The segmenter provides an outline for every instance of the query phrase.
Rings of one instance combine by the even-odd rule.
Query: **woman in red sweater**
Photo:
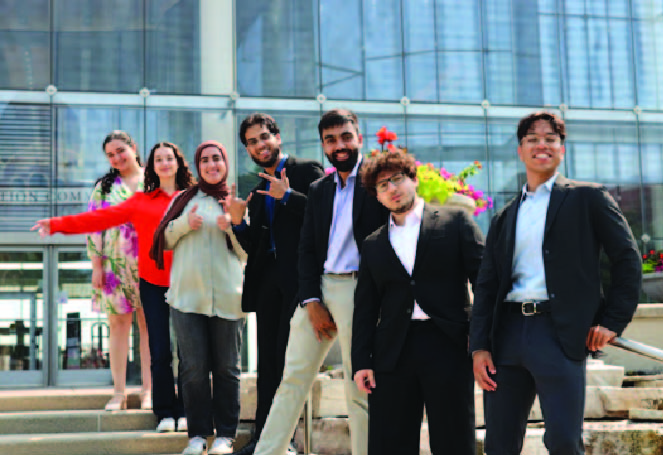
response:
[[[169,307],[164,296],[168,289],[172,251],[164,252],[164,270],[159,270],[149,255],[154,233],[171,202],[178,193],[192,185],[194,179],[177,145],[166,142],[156,143],[151,150],[145,170],[144,192],[137,192],[123,203],[80,214],[39,220],[31,230],[38,229],[41,236],[57,233],[70,234],[80,234],[105,230],[109,228],[131,222],[136,230],[138,238],[138,268],[140,279],[140,298],[144,309],[148,331],[151,358],[153,409],[158,421],[157,432],[175,431],[177,421],[177,430],[186,432],[186,419],[184,415],[182,397],[176,393],[172,365],[172,350],[170,340]]]

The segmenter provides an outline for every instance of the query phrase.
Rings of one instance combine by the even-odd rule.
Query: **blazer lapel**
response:
[[[552,188],[546,219],[544,233],[544,238],[545,238],[551,227],[562,204],[568,193],[566,189],[568,185],[568,179],[560,175],[555,179],[555,183]]]
[[[359,175],[359,169],[355,178],[355,184],[353,196],[353,205],[352,212],[353,222],[353,226],[359,226],[359,216],[361,212],[363,205],[365,199],[368,195],[366,191],[363,187],[360,180]]]
[[[427,246],[432,232],[433,232],[439,217],[439,212],[429,205],[425,203],[422,218],[418,241],[417,244],[415,256],[415,261],[412,274],[413,276],[420,266],[427,252]]]
[[[266,214],[265,203],[265,196],[261,194],[257,193],[257,190],[266,190],[266,182],[263,178],[255,188],[253,195],[250,202],[253,206],[252,209],[260,221],[260,226],[267,226],[269,225]]]
[[[506,239],[506,244],[505,269],[506,273],[510,273],[513,265],[513,259],[515,246],[516,226],[517,214],[520,206],[521,194],[519,196],[512,200],[511,206],[507,210],[505,223]]]
[[[323,192],[322,201],[323,207],[322,211],[323,219],[320,225],[326,228],[327,232],[324,238],[328,240],[333,216],[333,204],[336,188],[336,184],[334,180],[333,173],[327,176],[323,186]]]

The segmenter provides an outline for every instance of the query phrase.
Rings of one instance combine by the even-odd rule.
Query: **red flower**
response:
[[[390,141],[387,145],[387,149],[391,152],[395,152],[396,150],[396,148]]]
[[[385,125],[376,133],[378,143],[382,145],[386,142],[390,142],[394,141],[398,138],[397,137],[396,133],[388,131]]]

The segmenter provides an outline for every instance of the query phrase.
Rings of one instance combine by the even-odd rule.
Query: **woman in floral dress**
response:
[[[92,284],[92,305],[94,311],[105,312],[108,316],[110,328],[109,350],[111,374],[114,382],[114,395],[106,406],[106,410],[118,410],[126,408],[126,373],[129,336],[135,310],[140,334],[140,349],[142,384],[141,403],[142,409],[151,409],[151,388],[150,357],[147,327],[139,296],[139,279],[137,263],[138,251],[138,240],[136,232],[130,223],[87,236],[87,251],[93,265]],[[114,131],[104,139],[103,148],[112,169],[97,181],[88,206],[89,211],[123,202],[135,193],[143,190],[143,172],[133,139],[126,132]]]

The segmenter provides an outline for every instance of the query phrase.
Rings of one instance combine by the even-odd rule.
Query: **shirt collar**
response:
[[[390,229],[394,227],[407,227],[415,225],[420,225],[423,215],[424,206],[424,202],[422,198],[417,197],[412,211],[406,215],[405,222],[404,226],[397,226],[394,221],[393,214],[390,214],[389,219],[389,225]]]
[[[360,152],[357,162],[348,177],[348,181],[352,178],[356,178],[358,171],[363,159],[363,156]],[[334,180],[337,185],[339,185],[340,181],[339,174],[338,176],[338,171],[334,171]]]
[[[542,187],[546,188],[548,192],[551,192],[554,184],[559,174],[557,171],[551,178],[542,185],[540,185],[537,189],[537,190]],[[521,196],[532,195],[537,191],[532,192],[528,191],[527,188],[527,183],[525,183],[522,188]]]

